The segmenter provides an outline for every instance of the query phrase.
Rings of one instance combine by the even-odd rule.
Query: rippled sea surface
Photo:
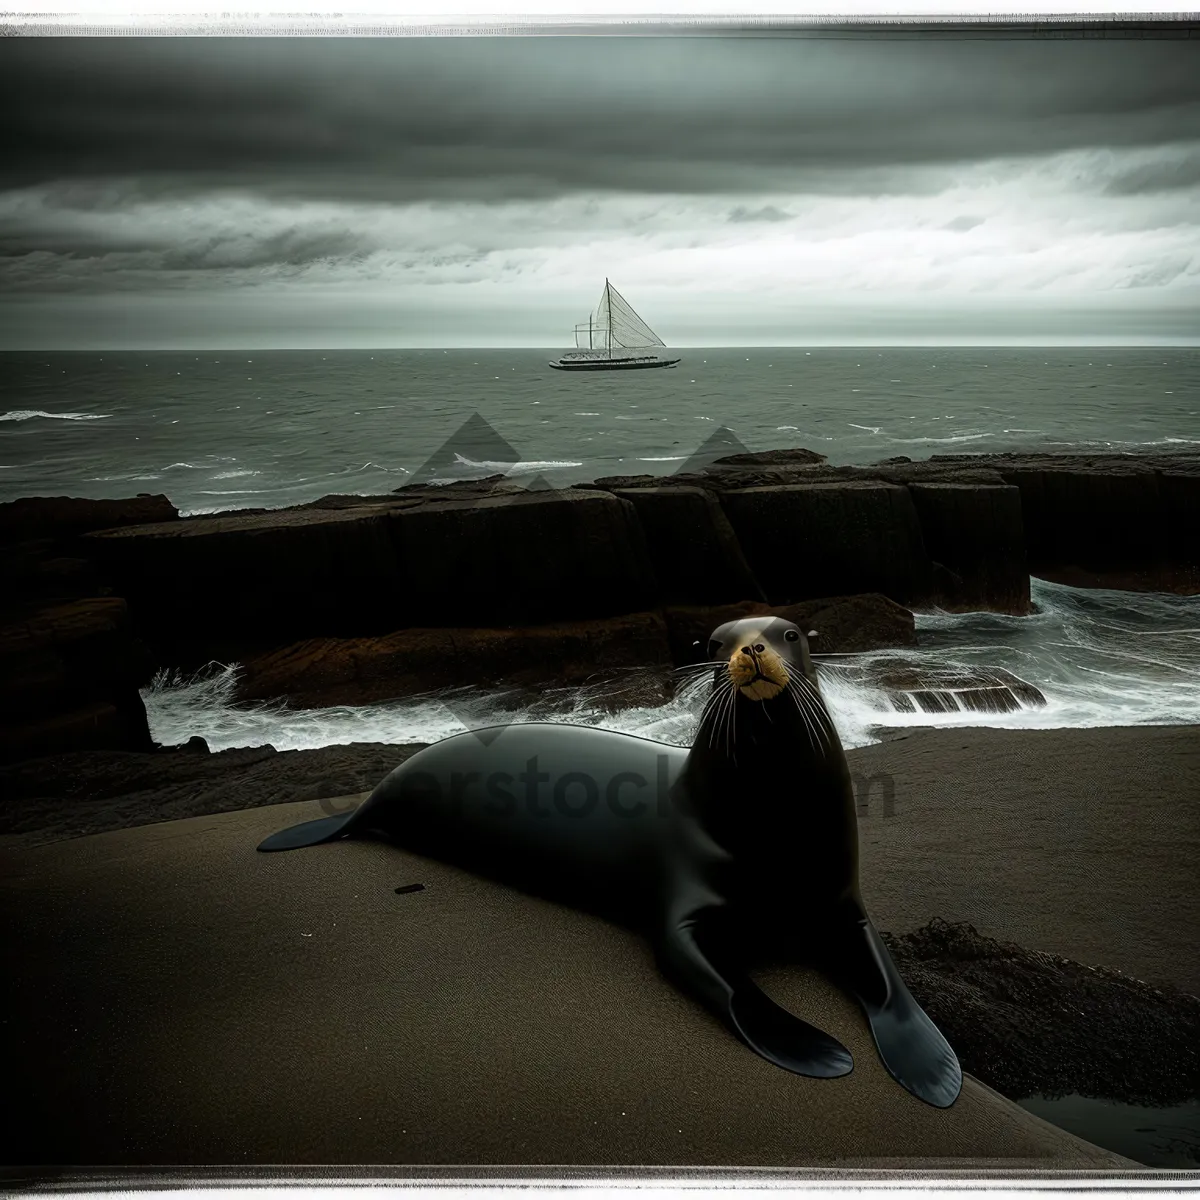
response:
[[[0,355],[0,501],[37,493],[101,497],[163,491],[184,512],[289,505],[333,492],[377,494],[401,485],[477,413],[514,451],[500,467],[461,463],[464,475],[499,469],[564,484],[614,473],[673,473],[722,424],[751,450],[799,445],[819,450],[835,463],[868,462],[886,457],[1033,449],[1169,447],[1200,444],[1200,349],[894,348],[683,350],[680,366],[664,370],[567,374],[547,367],[555,351],[338,351],[15,353]]]

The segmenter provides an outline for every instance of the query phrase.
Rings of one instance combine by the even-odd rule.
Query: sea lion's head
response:
[[[729,681],[742,697],[755,702],[769,702],[783,694],[791,681],[807,681],[815,685],[815,675],[810,657],[808,639],[816,636],[815,630],[806,635],[796,624],[778,617],[766,616],[745,618],[725,623],[712,632],[709,640],[707,657],[710,662],[722,662]]]

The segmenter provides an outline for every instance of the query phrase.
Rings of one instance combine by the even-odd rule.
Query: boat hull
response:
[[[670,360],[662,359],[645,361],[596,360],[572,362],[550,361],[549,365],[554,369],[566,371],[597,371],[650,369],[676,366],[681,360],[677,359]]]

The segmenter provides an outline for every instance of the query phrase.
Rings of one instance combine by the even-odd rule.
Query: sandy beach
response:
[[[294,855],[258,856],[253,848],[266,833],[322,811],[313,799],[151,824],[3,850],[4,904],[13,939],[9,1053],[26,1088],[8,1160],[108,1163],[299,1162],[856,1165],[964,1163],[1080,1167],[1120,1161],[1027,1114],[973,1079],[952,1110],[932,1110],[895,1086],[879,1066],[860,1016],[820,978],[800,968],[771,970],[761,980],[784,1005],[812,1016],[852,1048],[857,1068],[844,1081],[801,1080],[758,1060],[659,978],[646,945],[630,933],[378,842],[344,843]],[[1200,731],[1180,727],[1049,732],[923,731],[851,754],[855,772],[895,777],[891,816],[884,813],[878,779],[861,822],[864,894],[879,926],[899,934],[936,917],[974,922],[981,932],[1163,984],[1197,988],[1195,855],[1200,845]]]
[[[880,786],[872,790],[868,814],[859,816],[864,897],[881,928],[903,931],[937,918],[971,922],[983,933],[1097,966],[1112,967],[1142,979],[1200,994],[1200,870],[1200,728],[1176,726],[1045,731],[978,729],[915,732],[905,738],[850,752],[851,769],[864,776],[886,773],[895,778],[894,816],[883,816]]]

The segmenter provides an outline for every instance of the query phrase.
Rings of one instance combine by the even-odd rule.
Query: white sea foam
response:
[[[911,444],[965,443],[987,439],[993,437],[992,433],[983,432],[956,435],[944,437],[929,437],[901,438],[884,435],[886,441],[896,443]]]
[[[580,467],[584,463],[577,461],[551,460],[546,461],[524,460],[515,463],[502,461],[474,460],[456,452],[454,463],[438,468],[443,474],[431,479],[429,483],[440,486],[468,479],[500,474],[513,478],[554,470],[570,469]]]
[[[271,744],[277,749],[306,749],[357,742],[406,743],[435,741],[463,730],[523,719],[507,700],[509,693],[468,688],[447,689],[379,704],[296,710],[279,701],[238,704],[235,699],[239,665],[212,663],[197,673],[161,672],[143,693],[154,738],[164,744],[178,744],[199,733],[213,750]],[[691,738],[703,700],[695,686],[663,708],[633,709],[612,715],[589,699],[589,689],[552,689],[541,694],[538,718],[616,729],[683,745]]]
[[[0,415],[0,421],[23,421],[40,418],[44,419],[78,421],[89,421],[107,419],[113,414],[63,413],[53,413],[40,410],[13,410]]]
[[[156,473],[148,474],[133,474],[106,476],[88,477],[86,482],[135,482],[152,481],[160,479],[161,475]]]
[[[1034,580],[1033,593],[1038,612],[1025,618],[986,613],[919,615],[919,648],[817,658],[822,689],[844,744],[849,748],[878,741],[881,729],[905,727],[1071,728],[1152,724],[1200,724],[1200,597],[1079,590]],[[283,704],[235,704],[236,667],[214,664],[198,675],[162,677],[143,693],[155,739],[170,745],[200,733],[214,749],[269,744],[283,750],[362,741],[397,743],[433,741],[465,728],[530,718],[530,710],[515,710],[504,692],[464,688],[372,705],[298,711]],[[866,682],[882,668],[898,666],[952,670],[1007,669],[1044,692],[1046,705],[1002,713],[967,711],[935,713],[897,711],[883,690]],[[685,746],[692,738],[704,696],[703,681],[696,681],[665,706],[608,713],[587,688],[550,690],[540,697],[536,718],[595,725]]]

